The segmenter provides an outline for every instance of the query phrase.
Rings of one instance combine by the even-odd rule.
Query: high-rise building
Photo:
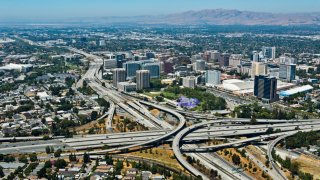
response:
[[[160,76],[160,64],[158,63],[145,63],[147,64],[143,64],[142,67],[143,70],[149,70],[150,72],[150,78],[159,78]]]
[[[183,87],[194,88],[195,88],[196,84],[196,77],[194,76],[186,76],[188,77],[184,77],[182,83]]]
[[[226,53],[224,53],[220,55],[219,60],[219,66],[221,67],[225,67],[229,66],[229,62],[230,54]]]
[[[265,100],[269,102],[274,102],[276,99],[277,101],[277,93],[276,95],[277,87],[277,79],[274,77],[270,77],[259,75],[261,76],[255,76],[254,83],[254,96],[255,96],[260,99]]]
[[[216,85],[221,84],[221,72],[217,70],[208,70],[207,72],[206,70],[205,79],[206,85],[211,86],[212,86]]]
[[[258,52],[257,51],[253,51],[252,54],[252,61],[255,62],[259,62],[260,61],[260,57]]]
[[[254,78],[256,76],[263,75],[267,75],[267,64],[266,64],[262,62],[252,62],[252,66],[251,77]]]
[[[211,52],[211,58],[210,62],[218,62],[220,57],[220,51],[219,53],[216,49],[215,51]]]
[[[296,72],[296,65],[294,64],[280,64],[279,74],[279,78],[282,79],[286,80],[286,81],[290,82],[294,80],[295,80]]]
[[[196,60],[196,62],[194,64],[194,70],[197,71],[204,71],[205,70],[205,66],[206,64],[205,60]]]
[[[105,46],[106,44],[105,40],[101,39],[100,41],[99,39],[99,46]]]
[[[110,69],[117,68],[117,61],[114,59],[104,59],[103,61],[103,65],[104,69]]]
[[[117,87],[118,83],[121,82],[125,82],[126,80],[126,70],[123,68],[116,68],[112,70],[113,76],[113,86],[116,87]]]
[[[165,74],[172,73],[173,71],[173,63],[172,63],[168,61],[164,61],[163,64],[163,70]]]
[[[297,62],[297,60],[295,58],[286,56],[281,56],[279,59],[279,63],[282,64],[296,64]]]
[[[127,62],[123,64],[123,69],[124,67],[126,71],[126,75],[127,79],[130,79],[135,77],[136,75],[136,71],[140,70],[140,63],[138,62],[133,61],[131,62]]]
[[[151,51],[147,52],[146,51],[145,55],[147,59],[155,58],[155,53],[153,52],[149,52]]]
[[[229,66],[232,67],[236,67],[241,64],[241,59],[242,61],[243,55],[241,54],[232,54],[230,57],[229,62]]]
[[[200,54],[195,54],[197,55],[192,55],[191,58],[191,62],[193,63],[197,61],[197,60],[201,60],[202,58]]]
[[[150,71],[148,70],[140,70],[136,71],[136,78],[137,90],[140,90],[150,88]]]
[[[276,53],[276,47],[262,47],[262,53],[265,59],[266,58],[271,59],[275,59]]]

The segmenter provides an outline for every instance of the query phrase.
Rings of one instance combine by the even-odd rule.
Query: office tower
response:
[[[279,63],[282,64],[296,64],[297,63],[297,59],[291,57],[285,56],[281,56],[279,59]]]
[[[268,73],[270,77],[274,77],[278,78],[279,77],[279,73],[280,69],[278,68],[269,68],[268,71]]]
[[[277,100],[277,93],[276,95],[277,87],[277,79],[274,77],[270,77],[259,75],[261,76],[255,76],[254,83],[254,96],[255,96],[260,99],[265,100],[266,100],[269,102],[275,102],[273,101]]]
[[[243,55],[241,54],[232,54],[230,57],[229,62],[229,66],[232,67],[236,67],[241,64],[241,59],[242,61]]]
[[[103,61],[103,65],[104,69],[110,69],[117,68],[117,63],[116,59],[104,59]]]
[[[101,39],[103,40],[99,40],[99,46],[105,46],[106,45],[105,40]]]
[[[131,61],[133,62],[127,62],[123,64],[123,69],[124,67],[126,71],[126,75],[127,79],[130,79],[135,77],[136,75],[136,71],[139,70],[140,70],[140,63],[138,62]]]
[[[192,55],[191,58],[191,62],[193,63],[197,61],[197,60],[201,60],[202,58],[200,54],[195,54],[197,55]]]
[[[188,76],[183,78],[183,82],[182,82],[184,87],[193,88],[194,88],[196,84],[196,80],[195,76]]]
[[[125,82],[126,80],[126,70],[123,68],[116,68],[112,70],[113,78],[113,86],[116,87],[117,87],[118,83],[121,82]]]
[[[254,78],[256,76],[263,75],[267,75],[267,64],[260,62],[252,62],[252,66],[251,77]]]
[[[130,82],[119,82],[118,85],[118,90],[126,92],[129,92],[136,91],[136,83]]]
[[[266,58],[271,59],[275,59],[276,53],[276,48],[274,47],[262,47],[262,53],[265,59]]]
[[[164,62],[163,66],[163,70],[165,74],[172,73],[173,73],[173,64],[172,63],[168,61],[164,61],[163,64]]]
[[[147,59],[150,59],[155,58],[155,53],[153,52],[146,52],[145,55]]]
[[[220,53],[219,52],[215,50],[216,51],[211,52],[211,61],[209,62],[218,62],[220,57]]]
[[[196,62],[194,64],[194,71],[201,71],[205,70],[205,68],[206,62],[203,60],[196,60]]]
[[[119,68],[123,67],[123,62],[125,59],[125,54],[117,54],[116,53],[115,58],[117,62],[117,67]]]
[[[150,88],[150,71],[148,70],[138,70],[136,73],[136,78],[137,90],[140,90]]]
[[[116,56],[113,54],[105,54],[104,57],[105,55],[105,59],[116,59]]]
[[[282,64],[280,65],[279,74],[279,78],[282,79],[286,80],[286,81],[290,82],[294,80],[295,80],[296,72],[296,65],[294,64]]]
[[[150,78],[159,78],[160,76],[160,64],[158,63],[145,63],[147,64],[143,64],[142,67],[143,70],[149,70],[150,74]]]
[[[253,51],[252,54],[252,61],[255,62],[259,62],[260,60],[259,53],[257,51]]]
[[[226,53],[224,53],[220,55],[219,60],[219,66],[221,67],[225,67],[229,66],[229,62],[230,54]]]
[[[217,70],[208,70],[207,72],[206,70],[205,79],[206,85],[212,86],[216,85],[221,84],[221,72]]]

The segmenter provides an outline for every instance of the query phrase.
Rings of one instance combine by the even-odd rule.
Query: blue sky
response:
[[[109,16],[121,16],[163,14],[182,12],[189,10],[212,9],[218,8],[229,9],[234,9],[254,11],[273,12],[279,13],[302,12],[320,12],[320,0],[0,0],[0,18],[59,18],[82,17]]]

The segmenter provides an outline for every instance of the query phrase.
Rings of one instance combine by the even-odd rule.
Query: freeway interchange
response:
[[[19,142],[0,146],[0,153],[25,152],[33,152],[44,151],[46,146],[52,146],[59,147],[65,150],[76,151],[75,155],[81,155],[90,148],[89,154],[122,153],[139,148],[158,145],[165,143],[170,143],[175,156],[179,163],[192,174],[196,176],[200,176],[204,179],[209,179],[209,177],[198,169],[189,164],[184,155],[185,154],[196,159],[207,168],[216,170],[222,179],[255,179],[242,171],[232,172],[235,166],[217,155],[214,151],[225,148],[242,146],[251,143],[255,143],[268,142],[267,154],[273,168],[269,169],[265,167],[265,172],[275,179],[286,179],[282,172],[272,159],[271,152],[275,145],[282,139],[301,131],[316,131],[320,130],[320,123],[317,119],[303,120],[270,120],[258,119],[256,125],[249,125],[251,119],[220,119],[197,114],[189,114],[189,116],[200,117],[203,122],[187,126],[187,118],[175,109],[165,106],[145,101],[120,93],[103,80],[100,69],[102,64],[102,59],[94,55],[70,47],[69,50],[83,55],[92,60],[88,70],[78,82],[75,87],[81,87],[84,80],[101,98],[103,98],[112,104],[106,116],[106,128],[112,129],[112,120],[116,109],[120,108],[130,114],[136,122],[148,128],[149,131],[118,133],[90,135],[86,135],[82,137],[76,136],[72,138],[64,138],[52,139],[45,141],[36,138],[28,140],[31,142]],[[151,107],[175,117],[178,123],[174,126],[152,115],[147,107]],[[227,141],[226,143],[210,146],[205,145],[204,142],[213,139],[221,139]],[[281,132],[268,134],[267,130],[271,128],[279,130]],[[247,136],[245,139],[238,139],[234,137]],[[66,152],[63,156],[70,155]]]

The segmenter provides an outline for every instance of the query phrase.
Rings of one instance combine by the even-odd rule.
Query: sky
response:
[[[37,19],[50,19],[80,17],[92,17],[115,16],[125,16],[148,15],[159,15],[182,12],[190,10],[213,9],[221,8],[224,9],[233,9],[264,12],[284,13],[305,12],[320,12],[320,0],[0,0],[0,18]]]

